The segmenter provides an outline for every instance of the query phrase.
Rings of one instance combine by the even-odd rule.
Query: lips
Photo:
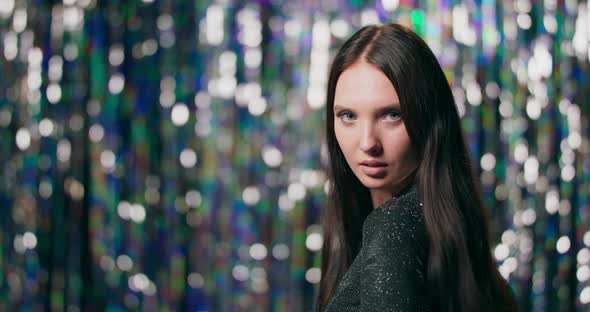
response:
[[[374,160],[366,160],[359,163],[362,170],[365,174],[371,177],[376,178],[382,178],[386,176],[387,174],[386,163]]]
[[[360,165],[362,165],[370,167],[383,167],[387,165],[386,163],[375,160],[366,160],[361,162],[360,161]]]

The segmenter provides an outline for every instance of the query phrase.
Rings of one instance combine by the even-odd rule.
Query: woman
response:
[[[335,56],[329,75],[327,99],[327,141],[329,156],[329,201],[321,217],[324,234],[320,286],[316,304],[321,311],[517,311],[516,303],[508,284],[499,273],[490,249],[487,217],[466,146],[452,92],[441,68],[427,44],[411,30],[401,25],[393,24],[364,26],[347,40]]]

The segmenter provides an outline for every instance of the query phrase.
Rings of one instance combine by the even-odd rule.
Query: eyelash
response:
[[[338,118],[345,122],[348,122],[348,120],[343,120],[345,119],[341,118],[347,114],[351,114],[353,113],[346,111],[344,111],[338,114]],[[393,110],[386,113],[385,116],[389,115],[393,113],[393,114],[397,114],[397,117],[394,118],[394,120],[397,120],[401,118],[401,114],[398,112]]]

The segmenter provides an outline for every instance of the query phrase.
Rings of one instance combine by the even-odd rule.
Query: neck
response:
[[[409,184],[413,182],[414,175],[412,174],[391,188],[385,189],[371,189],[370,192],[374,209],[379,207],[386,201],[390,199],[395,198],[399,195],[401,191],[405,189]]]

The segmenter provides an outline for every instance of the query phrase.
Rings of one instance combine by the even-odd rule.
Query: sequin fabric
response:
[[[325,310],[330,312],[337,311],[429,311],[426,301],[425,281],[426,263],[428,249],[426,231],[423,219],[422,208],[415,184],[411,184],[396,197],[388,200],[375,209],[368,215],[363,224],[363,235],[361,248],[358,254],[338,285],[334,295]]]

